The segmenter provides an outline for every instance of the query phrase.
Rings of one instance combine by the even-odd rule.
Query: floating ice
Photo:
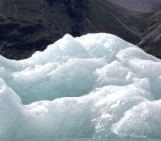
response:
[[[13,141],[49,139],[64,138],[72,138],[107,139],[130,138],[154,138],[161,139],[161,64],[161,60],[147,54],[137,47],[113,35],[100,33],[101,34],[88,34],[78,38],[74,38],[70,35],[66,35],[55,43],[51,45],[43,52],[37,52],[29,59],[18,61],[8,60],[1,56],[0,60],[0,141]]]

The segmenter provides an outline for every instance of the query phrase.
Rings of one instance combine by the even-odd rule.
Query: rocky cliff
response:
[[[55,0],[0,0],[0,33],[1,31],[0,38],[0,53],[8,58],[21,59],[28,57],[37,50],[44,50],[48,44],[52,43],[64,35],[64,34],[69,33],[75,36],[82,34],[83,28],[83,21],[85,16],[86,6],[86,1],[81,1],[77,2],[72,0],[68,1],[64,0],[65,1]]]
[[[161,51],[159,48],[161,44],[160,23],[160,14],[158,8],[150,12],[140,13],[135,11],[131,11],[114,3],[110,2],[110,0],[80,0],[82,1],[74,0],[0,0],[0,54],[8,58],[13,59],[21,59],[26,58],[30,56],[37,50],[44,50],[47,46],[49,44],[54,42],[65,34],[68,33],[74,36],[79,36],[91,32],[105,32],[115,34],[128,41],[135,44],[138,44],[142,47],[147,51],[161,58]]]

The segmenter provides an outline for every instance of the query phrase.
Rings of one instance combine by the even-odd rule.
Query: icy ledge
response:
[[[33,139],[37,140],[44,139],[67,138],[82,138],[101,139],[134,138],[154,138],[161,139],[161,69],[161,60],[147,54],[137,47],[113,35],[100,33],[101,34],[88,34],[79,38],[74,38],[70,35],[66,35],[55,43],[51,45],[43,52],[37,52],[29,59],[18,61],[10,60],[0,57],[0,141],[21,141],[27,139]]]

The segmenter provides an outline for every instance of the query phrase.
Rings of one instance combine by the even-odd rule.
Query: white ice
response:
[[[109,34],[100,33],[98,34],[88,34],[78,38],[74,38],[70,35],[66,35],[55,43],[51,45],[43,52],[37,52],[29,59],[19,61],[9,60],[0,55],[0,141],[15,141],[48,139],[65,138],[82,138],[97,139],[140,138],[152,138],[161,139],[161,60],[147,54],[142,50],[135,46],[113,35]]]

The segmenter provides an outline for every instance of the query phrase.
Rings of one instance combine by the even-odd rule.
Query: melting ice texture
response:
[[[152,138],[161,139],[161,60],[147,54],[142,50],[135,46],[113,35],[109,34],[100,33],[98,34],[88,34],[78,38],[74,38],[70,35],[66,35],[55,43],[51,45],[43,52],[36,52],[33,56],[28,59],[19,61],[9,60],[1,56],[0,61],[0,141],[21,141],[27,139],[37,140],[44,139],[69,138],[109,139],[128,138]]]

